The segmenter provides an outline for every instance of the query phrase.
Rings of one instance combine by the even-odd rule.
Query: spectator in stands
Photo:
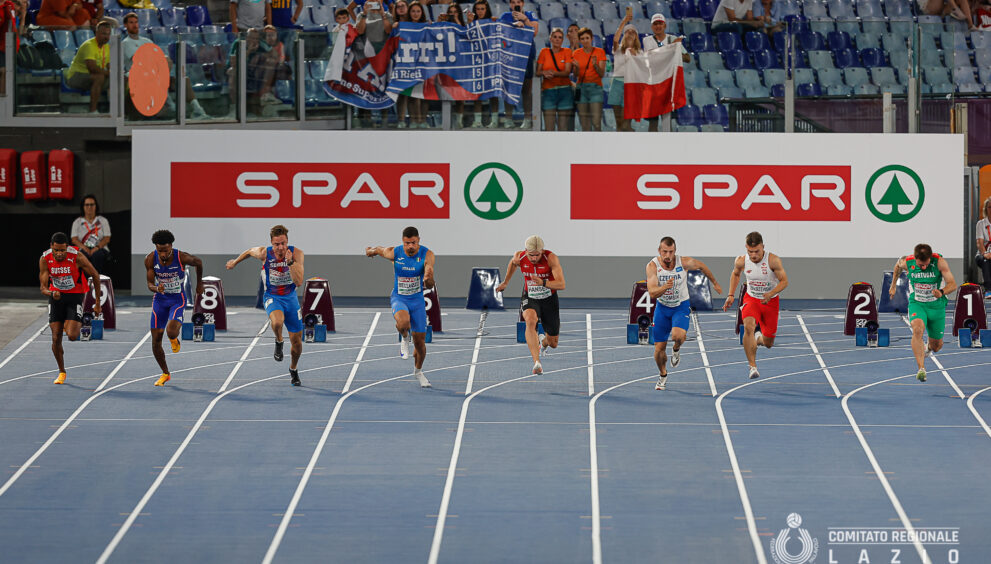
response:
[[[469,25],[476,21],[495,21],[491,8],[487,0],[477,0],[473,5],[471,10],[468,15],[468,23]],[[498,126],[498,111],[499,97],[489,98],[489,102],[486,115],[488,119],[488,128],[494,128]],[[483,128],[483,112],[484,101],[480,100],[474,102],[474,116],[471,128]]]
[[[444,22],[455,24],[463,28],[466,26],[464,15],[458,3],[454,2],[448,4],[445,14],[440,14],[438,20]],[[455,129],[461,129],[464,125],[463,120],[464,108],[465,104],[464,101],[457,101],[453,103],[452,114],[452,127]]]
[[[15,52],[19,49],[21,36],[26,34],[27,12],[28,4],[27,0],[0,0],[0,95],[6,95],[6,31],[13,31],[15,36],[14,42]]]
[[[427,128],[426,117],[428,106],[427,101],[417,98],[411,96],[413,88],[411,87],[402,93],[407,96],[410,119],[410,128]],[[410,23],[430,23],[426,15],[426,11],[424,5],[415,0],[409,4],[408,13],[409,13]]]
[[[367,11],[365,6],[367,2],[371,2],[378,5],[382,8],[391,12],[391,0],[351,0],[346,8],[354,21],[358,21],[357,12],[357,8],[361,7],[363,11]],[[424,5],[434,2],[420,2]]]
[[[70,231],[71,243],[85,254],[96,270],[101,274],[105,273],[105,267],[110,255],[108,244],[111,238],[111,232],[108,220],[99,214],[100,210],[96,197],[92,194],[86,194],[82,199],[80,206],[82,216],[75,218]]]
[[[407,0],[396,0],[391,7],[394,26],[404,22],[410,22],[409,7]],[[397,117],[397,127],[403,129],[407,127],[406,117],[409,106],[410,97],[402,94],[398,94],[396,102],[395,109]]]
[[[983,276],[983,283],[985,292],[984,299],[991,299],[991,196],[983,202],[983,218],[977,224],[977,247],[976,264],[982,270]]]
[[[145,44],[152,43],[151,39],[141,36],[137,13],[129,12],[124,16],[123,20],[126,32],[126,36],[121,41],[121,53],[123,57],[125,77],[129,74],[133,58],[138,49]],[[186,97],[190,107],[191,114],[193,119],[210,119],[208,115],[195,97],[191,82],[187,76],[185,81]],[[174,112],[176,108],[175,103],[171,97],[166,97],[165,107]],[[175,90],[174,77],[173,75],[169,90]],[[170,70],[173,65],[173,61],[169,60]]]
[[[91,22],[97,22],[104,18],[104,9],[103,0],[81,0],[83,8],[89,13]]]
[[[572,65],[574,73],[577,77],[576,98],[580,123],[583,131],[601,131],[601,124],[603,101],[604,97],[602,79],[604,75],[607,58],[603,48],[593,47],[593,32],[587,27],[579,30],[579,39],[583,47],[572,53],[573,59]]]
[[[712,32],[716,33],[725,31],[741,34],[745,31],[754,29],[763,30],[764,22],[760,19],[754,18],[752,8],[753,0],[721,0],[712,21]]]
[[[661,13],[656,13],[651,16],[651,25],[652,35],[648,36],[643,39],[643,50],[648,51],[666,45],[674,43],[683,43],[683,37],[671,35],[666,33],[667,26],[665,16]],[[657,132],[659,117],[647,118],[648,128],[648,132]],[[682,48],[682,57],[684,62],[690,62],[692,57]]]
[[[780,11],[777,7],[781,4],[775,5],[773,0],[759,0],[762,7],[762,15],[758,18],[764,22],[764,31],[770,36],[785,28]]]
[[[564,33],[561,28],[553,28],[549,36],[550,46],[543,49],[537,59],[537,71],[542,78],[541,89],[541,107],[544,118],[544,129],[548,131],[566,131],[570,129],[571,119],[574,109],[574,95],[570,79],[572,64],[572,54],[570,49],[563,47]]]
[[[73,30],[78,26],[86,26],[90,24],[90,14],[83,6],[81,0],[42,0],[41,6],[36,18],[37,25],[47,27],[59,27]]]
[[[532,129],[532,83],[536,53],[536,45],[531,43],[521,94],[523,105],[524,119],[521,129]],[[524,0],[510,0],[510,11],[505,13],[498,19],[501,22],[519,27],[531,27],[535,35],[539,32],[539,22],[534,14],[524,10]],[[502,127],[509,128],[514,127],[513,114],[516,107],[504,101],[505,111],[505,116]]]
[[[253,28],[261,28],[267,24],[272,24],[272,7],[271,0],[230,0],[230,13],[231,31],[236,34],[239,33],[240,28],[246,29]]]
[[[296,0],[296,7],[293,11],[292,4],[293,0],[273,0],[270,10],[270,22],[278,28],[294,28],[298,27],[296,24],[304,6],[302,0]]]
[[[258,29],[250,28],[244,35],[246,64],[246,100],[251,111],[264,103],[281,103],[272,96],[270,100],[261,100],[262,93],[266,86],[270,89],[274,82],[274,67],[270,63],[268,51],[269,47],[261,39],[261,34]],[[240,38],[232,43],[230,53],[230,65],[227,71],[230,88],[230,95],[231,105],[227,118],[234,119],[238,92],[237,69]]]
[[[358,15],[355,28],[359,36],[352,45],[352,49],[362,53],[366,56],[373,56],[381,51],[390,35],[393,27],[392,17],[379,0],[369,0],[363,3],[363,10]],[[370,125],[372,117],[370,110],[363,109],[358,111],[359,116],[363,125]],[[385,122],[384,118],[375,125],[380,126]],[[378,111],[374,113],[378,115],[382,113]],[[424,8],[420,7],[421,13]]]
[[[980,0],[978,4],[974,8],[975,23],[977,30],[984,31],[991,31],[991,0]]]
[[[928,15],[939,15],[944,16],[948,15],[956,19],[966,21],[970,30],[976,29],[971,12],[970,4],[970,0],[918,0],[918,6],[921,13]]]
[[[568,48],[573,52],[576,50],[581,48],[581,44],[578,38],[579,26],[575,23],[571,23],[567,29]]]
[[[636,28],[631,23],[633,16],[632,8],[627,6],[625,16],[614,35],[613,44],[615,46],[613,51],[614,61],[612,80],[608,98],[608,102],[612,107],[616,125],[616,131],[633,131],[630,121],[624,118],[624,110],[623,106],[624,98],[625,68],[629,57],[638,55],[642,52],[639,34]]]
[[[392,4],[391,11],[392,17],[394,22],[397,23],[405,21],[409,21],[408,4],[405,0],[397,0]]]
[[[113,24],[108,20],[103,20],[97,24],[95,35],[80,45],[71,64],[66,72],[66,84],[71,88],[90,91],[90,100],[89,113],[96,114],[101,94],[108,85],[110,58],[109,41]]]

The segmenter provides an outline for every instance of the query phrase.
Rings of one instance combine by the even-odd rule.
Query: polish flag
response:
[[[627,57],[624,87],[624,119],[637,119],[650,118],[669,113],[687,104],[683,72],[682,47],[680,43],[671,43],[638,55],[621,55]]]

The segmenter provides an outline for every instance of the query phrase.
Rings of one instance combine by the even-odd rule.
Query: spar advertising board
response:
[[[806,134],[667,134],[488,132],[135,131],[133,142],[133,228],[136,239],[161,227],[196,236],[196,254],[233,254],[264,242],[270,227],[279,222],[290,228],[290,240],[313,255],[359,254],[365,245],[399,242],[402,227],[416,225],[424,242],[441,255],[503,255],[520,246],[527,235],[540,234],[552,250],[564,256],[650,256],[662,235],[675,236],[682,251],[697,256],[734,256],[742,253],[745,234],[760,230],[769,249],[784,257],[898,257],[923,240],[948,258],[961,258],[963,139],[958,135]]]

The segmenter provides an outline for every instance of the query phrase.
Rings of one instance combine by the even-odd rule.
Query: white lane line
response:
[[[231,371],[220,388],[218,389],[218,393],[223,393],[228,388],[234,377],[246,360],[251,351],[268,328],[270,322],[267,320],[241,356],[237,363]]]
[[[840,398],[842,395],[824,362],[801,315],[798,315],[797,318],[801,326],[807,340],[827,380],[834,392],[835,398]]]
[[[593,357],[591,333],[591,314],[586,314],[587,333],[588,391],[590,398],[588,410],[589,414],[589,425],[590,475],[592,522],[592,558],[593,564],[602,564],[601,532],[601,514],[599,493],[597,447],[597,433],[595,409],[593,362]]]
[[[710,365],[703,340],[697,313],[693,311],[691,317],[696,329],[696,338],[700,350],[700,354],[709,384],[711,393],[713,397],[716,397],[717,391]]]
[[[379,320],[381,316],[381,312],[376,312],[370,327],[367,333],[360,349],[357,355],[351,370],[343,388],[341,393],[347,393],[350,389],[357,371],[359,365],[362,360],[365,353],[376,328]]]
[[[916,537],[915,530],[877,460],[870,446],[863,435],[857,422],[849,408],[848,401],[853,395],[860,391],[873,386],[905,378],[915,377],[915,374],[886,379],[860,387],[843,396],[841,403],[843,409],[878,479],[882,485],[902,524],[911,539],[923,563],[931,564],[931,561],[923,545]]]
[[[94,393],[98,393],[108,385],[112,379],[128,360],[130,360],[137,351],[150,337],[150,330],[130,351],[119,363],[101,383],[94,391]]]
[[[471,364],[465,390],[465,395],[470,394],[472,390],[479,353],[483,334],[484,326],[488,314],[488,310],[483,309],[480,315],[476,335]]]
[[[592,324],[591,315],[589,312],[586,316],[586,331],[587,349],[588,395],[591,397],[594,393],[593,353]]]
[[[946,380],[962,400],[966,400],[967,398],[966,394],[962,391],[951,377],[947,371],[936,357],[934,352],[927,349],[927,355],[933,362],[941,372]],[[906,325],[911,329],[911,325],[906,316],[902,315],[901,318]]]
[[[2,368],[9,362],[19,353],[30,344],[39,336],[40,336],[45,329],[49,325],[43,324],[41,328],[37,331],[5,359],[0,364],[0,368]]]
[[[991,390],[991,387],[987,387],[976,392],[969,397],[967,401],[967,406],[978,421],[985,432],[987,434],[991,437],[991,428],[973,405],[973,402],[976,397],[986,391]]]

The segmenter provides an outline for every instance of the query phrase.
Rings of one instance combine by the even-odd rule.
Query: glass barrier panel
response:
[[[346,105],[330,96],[325,85],[325,77],[328,62],[330,58],[336,33],[319,33],[308,32],[299,34],[299,38],[304,41],[304,76],[300,77],[303,82],[305,95],[306,115],[306,120],[321,119],[345,119],[345,108],[355,110],[350,106]]]

